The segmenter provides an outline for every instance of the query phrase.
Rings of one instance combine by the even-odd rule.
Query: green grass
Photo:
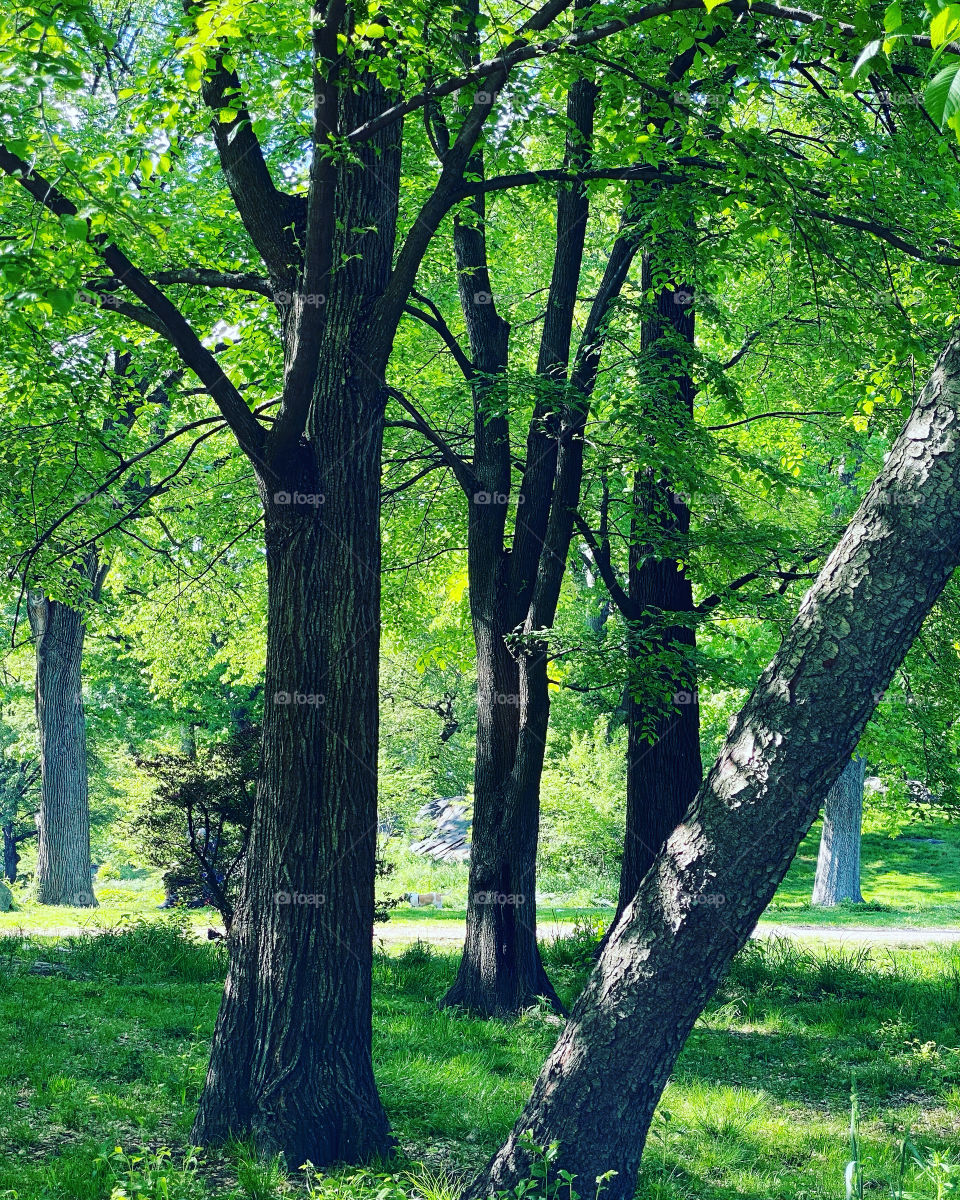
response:
[[[920,1147],[955,1158],[960,1138],[960,951],[953,949],[855,951],[772,942],[749,945],[688,1041],[660,1108],[639,1180],[639,1200],[809,1200],[843,1196],[851,1074],[857,1076],[865,1179],[877,1187],[896,1175],[898,1143],[909,1128]],[[187,1139],[204,1072],[224,966],[222,948],[197,942],[165,922],[63,941],[11,937],[0,949],[0,1196],[7,1200],[227,1200],[280,1197],[288,1183],[275,1165],[252,1163],[242,1147],[190,1162]],[[388,1180],[350,1172],[313,1180],[312,1194],[344,1200],[453,1200],[438,1173],[461,1179],[480,1167],[509,1129],[561,1025],[551,1014],[534,1010],[513,1022],[475,1020],[437,1009],[436,1000],[453,976],[456,958],[418,945],[395,957],[377,955],[375,970],[375,1053],[377,1074],[402,1152]],[[548,969],[567,1001],[574,997],[589,965],[593,941],[584,934],[544,948]],[[405,1172],[431,1171],[415,1185]]]
[[[862,853],[862,890],[867,903],[824,909],[809,906],[819,842],[818,824],[806,838],[762,922],[819,926],[854,926],[908,928],[960,927],[960,825],[938,823],[912,827],[896,839],[872,832],[864,835]],[[100,906],[97,910],[39,907],[29,901],[28,894],[18,890],[18,911],[0,914],[0,933],[55,934],[78,929],[92,931],[120,927],[134,919],[161,919],[162,886],[156,873],[137,872],[134,878],[112,878],[96,886]],[[381,927],[385,942],[396,953],[396,936],[402,932],[407,939],[439,937],[449,942],[465,919],[467,866],[428,862],[411,855],[399,857],[396,872],[388,879],[385,890],[394,896],[409,890],[441,890],[445,908],[412,909],[403,900],[392,912],[393,927]],[[538,909],[542,932],[583,919],[609,919],[611,908],[597,905],[599,899],[611,900],[614,892],[601,880],[592,880],[596,887],[587,887],[584,880],[548,876],[539,880]],[[188,910],[186,918],[201,937],[220,920],[212,909]]]
[[[895,839],[875,832],[863,835],[861,857],[861,889],[866,903],[816,909],[809,905],[815,871],[820,833],[818,822],[803,843],[764,918],[787,923],[905,927],[960,926],[960,824],[936,823],[911,826]]]

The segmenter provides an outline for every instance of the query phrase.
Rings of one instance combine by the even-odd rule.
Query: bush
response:
[[[165,754],[141,763],[156,779],[155,795],[133,823],[149,861],[165,870],[164,881],[169,891],[179,897],[190,896],[194,904],[209,903],[216,908],[229,929],[252,818],[260,758],[260,730],[254,725],[234,734],[229,740],[193,756],[182,753]]]
[[[541,830],[538,867],[541,871],[577,877],[587,874],[605,881],[607,891],[612,883],[615,892],[622,854],[625,814],[625,752],[623,731],[607,741],[605,719],[600,719],[589,734],[572,733],[570,750],[561,758],[548,761],[544,769],[541,793]]]

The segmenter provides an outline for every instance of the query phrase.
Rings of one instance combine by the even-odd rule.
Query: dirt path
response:
[[[960,943],[960,927],[820,926],[761,922],[751,936],[757,938],[779,937],[824,942],[834,944],[907,946]],[[429,921],[404,921],[402,917],[395,917],[376,929],[376,942],[389,950],[412,944],[419,940],[441,949],[457,949],[462,945],[465,931],[464,921],[447,920]],[[576,928],[575,922],[546,919],[539,923],[539,936],[548,942],[572,934]],[[91,925],[62,925],[37,930],[25,929],[26,936],[61,937],[74,936],[91,930]],[[0,927],[0,937],[18,935],[22,931],[13,925]],[[206,938],[206,926],[197,930],[198,937]]]
[[[893,945],[910,946],[934,943],[960,943],[960,927],[931,927],[829,926],[762,923],[754,930],[753,937],[781,937],[818,940],[833,943],[849,943],[859,945]]]
[[[920,945],[934,943],[960,943],[960,927],[901,928],[895,927],[801,925],[763,922],[755,928],[752,938],[778,937],[860,945]],[[400,918],[394,918],[377,930],[377,938],[387,948],[423,941],[440,948],[457,948],[462,944],[465,928],[463,923],[450,921],[430,921],[405,922]],[[577,926],[572,922],[546,920],[539,923],[539,937],[549,941],[572,934]]]

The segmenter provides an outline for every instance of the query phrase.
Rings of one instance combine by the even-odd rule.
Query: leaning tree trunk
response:
[[[815,906],[833,906],[845,900],[859,903],[863,902],[860,886],[861,829],[866,758],[854,756],[826,795],[823,813],[823,824],[811,903]]]
[[[686,818],[671,837],[615,928],[556,1047],[547,1060],[527,1105],[505,1144],[467,1194],[477,1196],[511,1191],[532,1172],[526,1130],[536,1146],[559,1145],[548,1170],[571,1172],[581,1194],[594,1191],[596,1177],[613,1170],[604,1195],[610,1200],[626,1200],[633,1195],[642,1149],[660,1095],[693,1024],[774,894],[822,801],[853,752],[879,693],[887,685],[960,558],[960,342],[949,344],[876,481],[807,595],[789,634],[736,719],[723,748]]]
[[[328,406],[320,459],[330,464],[325,473],[310,467],[305,449],[302,476],[286,491],[264,497],[268,587],[268,621],[262,766],[240,898],[230,935],[231,962],[215,1033],[208,1076],[192,1135],[195,1145],[221,1144],[231,1136],[251,1136],[262,1153],[283,1153],[289,1167],[363,1161],[389,1149],[389,1130],[373,1078],[371,973],[374,906],[379,619],[379,461],[383,419],[382,399],[347,393]]]
[[[28,614],[36,649],[36,709],[41,761],[41,790],[38,851],[36,873],[36,896],[38,903],[50,905],[96,906],[92,885],[85,721],[82,696],[82,657],[85,628],[80,613],[71,606],[48,598],[36,590],[28,595]]]

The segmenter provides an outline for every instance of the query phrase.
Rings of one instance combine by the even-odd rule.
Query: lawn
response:
[[[823,909],[809,906],[819,842],[819,823],[808,834],[761,924],[909,928],[960,927],[960,825],[934,823],[911,827],[897,838],[874,833],[864,834],[862,848],[862,889],[866,903]],[[411,908],[403,898],[378,932],[388,950],[423,938],[453,947],[462,937],[468,868],[463,864],[433,863],[404,855],[397,875],[387,881],[387,891],[397,896],[404,890],[441,890],[445,908]],[[110,879],[96,885],[99,909],[39,908],[20,895],[16,912],[0,913],[0,933],[63,933],[111,928],[137,917],[154,918],[164,897],[158,874],[138,870],[131,879]],[[607,880],[567,882],[547,876],[537,902],[541,936],[549,938],[570,932],[576,921],[609,921],[615,893]],[[202,937],[209,926],[220,923],[211,909],[188,910],[188,920]]]
[[[955,1155],[960,1136],[960,952],[952,948],[874,952],[773,942],[748,946],[688,1042],[660,1108],[639,1180],[639,1200],[810,1200],[843,1195],[851,1078],[856,1074],[861,1106],[865,1176],[872,1185],[896,1176],[898,1148],[909,1129],[924,1153]],[[198,942],[166,921],[64,941],[9,938],[0,958],[0,1196],[10,1200],[184,1200],[271,1199],[290,1193],[281,1171],[254,1163],[243,1146],[192,1162],[187,1144],[191,1119],[202,1081],[224,965],[222,947]],[[514,1022],[475,1020],[436,1008],[436,1000],[452,977],[456,957],[415,946],[398,956],[377,955],[375,975],[375,1052],[379,1082],[398,1139],[400,1156],[377,1182],[353,1173],[298,1182],[298,1193],[377,1200],[402,1196],[447,1200],[453,1186],[481,1164],[508,1131],[560,1026],[555,1016],[533,1010]],[[548,968],[568,1001],[575,996],[591,959],[592,943],[583,935],[547,946]],[[920,1196],[935,1195],[930,1179],[916,1188]]]
[[[810,907],[810,902],[820,837],[818,822],[807,836],[765,916],[771,920],[788,923],[903,927],[960,926],[960,826],[941,822],[911,826],[895,838],[875,833],[863,834],[861,854],[861,889],[866,903],[837,906],[830,909]]]

